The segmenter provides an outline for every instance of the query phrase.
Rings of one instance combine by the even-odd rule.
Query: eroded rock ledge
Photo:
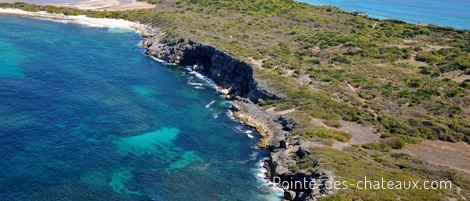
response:
[[[310,173],[304,172],[297,172],[291,169],[297,163],[291,155],[293,147],[299,147],[289,144],[287,137],[296,124],[292,121],[284,118],[283,116],[270,114],[257,105],[262,99],[277,99],[280,97],[261,88],[253,77],[253,69],[250,65],[235,58],[211,46],[199,43],[191,40],[183,39],[172,41],[161,41],[158,34],[143,41],[142,45],[147,48],[146,54],[167,62],[177,64],[183,66],[191,66],[193,70],[207,76],[211,79],[218,85],[221,92],[227,95],[227,98],[233,100],[232,110],[235,118],[256,129],[263,138],[258,144],[258,146],[271,150],[271,159],[264,162],[267,170],[266,179],[273,181],[274,177],[280,178],[283,181],[313,181],[319,184],[323,184],[327,181],[332,179],[332,174],[318,167],[312,167],[316,170]],[[315,197],[329,193],[325,189],[324,185],[320,185],[317,190],[303,189],[289,189],[285,190],[285,200],[315,200]]]
[[[183,39],[166,43],[159,43],[157,36],[143,42],[144,46],[148,47],[146,54],[151,55],[157,58],[165,61],[183,66],[193,66],[193,70],[198,72],[207,76],[223,89],[227,90],[228,94],[232,95],[233,97],[237,96],[247,98],[256,104],[261,99],[267,99],[265,98],[275,99],[279,98],[274,94],[261,89],[260,89],[253,77],[253,70],[249,64],[240,61],[224,52],[217,50],[216,48],[189,40]]]

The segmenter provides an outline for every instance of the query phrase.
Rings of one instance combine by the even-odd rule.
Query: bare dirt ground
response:
[[[462,82],[468,79],[470,79],[470,75],[465,75],[463,71],[458,70],[456,71],[455,71],[444,73],[440,76],[443,78],[448,78],[453,80],[457,82]]]
[[[256,67],[261,68],[264,61],[268,59],[267,58],[265,59],[259,59],[257,60],[252,57],[250,57],[249,56],[248,61]]]
[[[342,121],[341,119],[340,123],[343,127],[337,128],[330,127],[326,125],[319,119],[312,118],[311,124],[318,126],[322,126],[329,129],[341,131],[349,133],[353,136],[352,137],[349,142],[343,142],[335,141],[332,147],[341,150],[348,147],[352,145],[360,145],[364,144],[369,143],[379,142],[380,138],[380,134],[376,134],[374,127],[365,126],[358,124],[354,122]]]
[[[349,142],[342,142],[336,141],[333,146],[336,148],[343,149],[352,145],[363,145],[363,144],[379,142],[380,138],[380,134],[376,134],[374,128],[368,126],[364,126],[353,122],[344,121],[340,121],[342,127],[338,128],[337,130],[349,133],[353,136],[352,137]]]
[[[470,79],[470,75],[461,75],[452,79],[453,80],[457,82],[462,82],[468,79]]]
[[[425,140],[418,144],[408,144],[403,148],[399,150],[396,150],[396,152],[408,154],[419,158],[424,161],[434,165],[442,166],[446,166],[452,169],[461,171],[470,174],[470,145],[464,142],[453,143],[449,142],[441,141],[435,141]]]
[[[434,50],[438,50],[447,48],[451,48],[450,46],[446,46],[432,45],[428,45],[430,44],[427,45],[426,44],[427,48],[423,48],[428,51]]]
[[[278,115],[285,115],[291,113],[295,111],[295,108],[290,109],[282,111],[275,111],[275,107],[270,107],[272,108],[269,108],[265,111],[271,114]]]

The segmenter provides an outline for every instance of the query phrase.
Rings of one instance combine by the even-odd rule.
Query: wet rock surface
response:
[[[172,41],[167,43],[159,43],[159,37],[153,37],[146,40],[141,43],[148,48],[146,54],[168,62],[184,66],[193,66],[193,70],[198,72],[207,76],[223,89],[230,89],[230,93],[233,97],[238,96],[246,98],[255,103],[257,103],[263,99],[279,99],[276,95],[268,92],[260,88],[253,77],[253,69],[250,65],[235,58],[211,46],[184,39],[180,39],[176,41]]]
[[[266,148],[271,151],[271,158],[265,161],[264,166],[267,170],[266,179],[276,183],[300,181],[306,183],[312,182],[316,184],[315,188],[309,188],[307,185],[300,188],[289,188],[285,189],[285,200],[294,200],[298,201],[307,200],[314,200],[318,197],[330,193],[325,187],[325,183],[332,180],[334,176],[331,172],[323,169],[319,166],[313,167],[308,172],[304,171],[302,172],[294,171],[293,167],[298,164],[292,156],[293,154],[300,158],[305,157],[311,153],[305,148],[299,147],[301,145],[290,144],[288,137],[290,133],[295,127],[295,122],[280,115],[274,115],[267,112],[261,108],[258,104],[261,100],[268,99],[279,99],[280,97],[261,88],[253,77],[253,69],[250,65],[235,58],[211,46],[199,43],[191,40],[183,39],[172,41],[161,41],[160,35],[157,34],[143,41],[142,45],[147,48],[146,54],[167,62],[183,66],[191,66],[192,70],[200,73],[210,78],[217,84],[220,91],[228,98],[233,100],[232,110],[235,118],[241,121],[247,125],[256,129],[263,138],[258,144],[258,147]]]

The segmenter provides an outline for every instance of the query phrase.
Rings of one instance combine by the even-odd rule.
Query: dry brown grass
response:
[[[403,153],[411,155],[431,164],[439,166],[445,166],[455,170],[461,171],[470,174],[470,144],[462,142],[453,143],[442,141],[435,141],[425,140],[418,144],[408,144],[400,150],[395,151],[399,153]]]

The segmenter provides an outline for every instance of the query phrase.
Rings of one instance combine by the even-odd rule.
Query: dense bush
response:
[[[262,67],[254,69],[256,78],[262,86],[283,96],[282,100],[264,102],[275,106],[278,111],[295,108],[294,117],[305,115],[323,120],[333,127],[339,126],[336,122],[341,119],[374,126],[381,131],[396,135],[417,136],[429,139],[465,140],[469,137],[460,130],[470,124],[469,111],[465,109],[470,101],[469,95],[470,82],[457,83],[451,79],[441,79],[447,72],[458,71],[468,74],[470,61],[470,32],[445,27],[431,26],[419,26],[394,20],[377,20],[345,13],[334,7],[318,7],[289,0],[242,0],[238,1],[184,0],[148,0],[159,5],[153,10],[118,12],[105,12],[83,11],[67,8],[59,8],[51,6],[35,6],[22,3],[8,4],[0,4],[0,7],[14,7],[34,11],[44,10],[71,15],[82,14],[94,17],[121,18],[153,24],[166,33],[163,37],[162,41],[172,41],[184,37],[212,45],[242,60],[249,62],[253,59],[262,60]],[[421,118],[420,125],[427,121],[436,123],[429,127],[414,127],[407,125],[410,118]],[[300,131],[307,130],[308,124],[303,127],[297,127]],[[460,126],[448,126],[456,122]]]

